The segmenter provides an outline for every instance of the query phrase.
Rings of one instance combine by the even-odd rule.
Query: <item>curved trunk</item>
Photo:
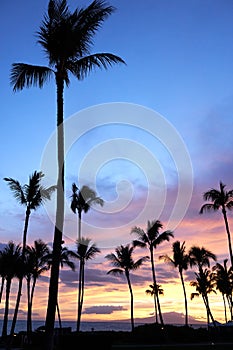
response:
[[[130,293],[130,298],[131,302],[130,300],[131,310],[131,331],[134,332],[134,308],[133,293],[131,284],[129,276],[129,273],[126,269],[125,273],[127,280]]]
[[[64,82],[62,77],[57,73],[56,75],[57,97],[57,158],[58,162],[57,187],[56,218],[54,233],[53,244],[53,253],[49,289],[49,293],[45,326],[45,350],[53,350],[53,338],[55,318],[57,302],[60,261],[62,240],[63,233],[64,215],[64,136],[63,113],[63,102]]]
[[[81,210],[78,210],[78,239],[80,242],[81,238]]]
[[[179,269],[180,276],[183,289],[184,296],[185,308],[185,326],[188,326],[188,309],[187,298],[185,286],[183,276],[182,269]]]
[[[231,262],[231,266],[233,266],[233,255],[232,251],[231,236],[228,222],[227,217],[226,210],[224,206],[222,207],[222,211],[224,219],[226,229],[228,240],[229,251]]]
[[[225,319],[225,323],[227,323],[227,316],[226,303],[224,293],[222,293],[223,302],[224,306],[224,313]]]
[[[158,312],[160,320],[161,325],[164,326],[164,324],[161,309],[160,305],[159,296],[157,285],[155,271],[154,261],[153,252],[153,248],[154,247],[150,248],[150,256],[152,271],[153,283],[155,287],[155,293],[157,304],[157,306],[155,302],[155,315],[157,311],[156,307],[157,309],[158,307]]]

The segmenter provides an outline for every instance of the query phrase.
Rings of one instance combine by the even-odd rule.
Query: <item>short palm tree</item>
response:
[[[197,266],[200,273],[203,271],[203,267],[210,267],[210,260],[216,261],[217,260],[216,255],[209,250],[203,247],[195,246],[195,245],[190,248],[188,253],[189,257],[189,263],[191,268],[195,266]]]
[[[225,321],[227,324],[227,315],[226,300],[228,305],[230,313],[230,320],[233,321],[233,316],[232,309],[233,305],[232,302],[233,280],[233,268],[231,265],[228,269],[227,264],[228,259],[224,259],[223,265],[219,263],[216,263],[212,268],[216,289],[219,290],[222,295],[224,307]]]
[[[66,247],[62,246],[61,250],[60,263],[61,268],[63,269],[63,267],[68,267],[73,271],[75,271],[75,265],[73,261],[72,262],[72,258],[76,258],[76,253]],[[50,253],[44,256],[43,260],[48,263],[49,267],[50,268],[51,268],[53,260],[53,254],[51,251]],[[58,299],[58,296],[57,299],[57,313],[59,325],[60,328],[62,328],[62,326],[60,310]],[[63,241],[62,245],[64,243]]]
[[[48,10],[37,33],[38,40],[37,41],[42,47],[48,59],[48,66],[41,66],[22,63],[13,63],[11,73],[11,82],[13,86],[13,91],[17,91],[34,86],[41,88],[48,82],[51,77],[55,78],[57,98],[57,156],[58,164],[56,220],[54,232],[54,252],[53,263],[51,273],[46,321],[46,346],[47,350],[51,350],[53,346],[53,333],[55,317],[58,286],[59,270],[60,263],[59,262],[62,239],[64,219],[64,175],[65,171],[64,158],[64,128],[63,124],[64,114],[64,87],[70,85],[70,76],[72,75],[79,80],[83,79],[95,68],[102,68],[106,69],[114,64],[125,63],[123,59],[116,55],[106,52],[91,54],[91,48],[93,45],[93,39],[96,33],[101,27],[104,21],[114,12],[115,8],[106,4],[103,0],[94,0],[85,8],[77,8],[71,13],[66,0],[49,0],[48,6]]]
[[[135,248],[133,245],[128,244],[124,246],[122,245],[118,246],[115,250],[116,254],[112,253],[106,255],[105,258],[110,261],[114,268],[108,271],[107,274],[119,275],[124,274],[125,274],[129,289],[131,303],[130,301],[131,309],[131,331],[134,332],[134,304],[133,291],[130,279],[130,273],[131,269],[133,271],[138,269],[149,257],[145,256],[141,258],[136,261],[133,260],[133,252]]]
[[[175,241],[172,246],[173,254],[172,258],[167,255],[161,255],[159,258],[164,260],[166,262],[171,263],[174,267],[178,269],[182,285],[184,297],[185,309],[185,326],[188,326],[188,309],[187,298],[184,280],[183,273],[183,271],[188,269],[189,263],[189,255],[185,253],[185,243],[184,241],[181,245],[180,241]]]
[[[40,239],[34,241],[34,246],[27,245],[26,249],[25,260],[25,276],[27,284],[27,297],[28,301],[27,320],[27,332],[29,338],[32,331],[32,315],[33,299],[37,280],[43,273],[49,270],[49,265],[45,258],[49,253],[49,246]]]
[[[30,217],[32,210],[36,210],[46,201],[51,199],[51,195],[55,190],[57,186],[44,187],[41,182],[44,176],[43,172],[39,171],[35,171],[29,176],[29,180],[28,184],[21,185],[19,181],[12,178],[5,177],[4,179],[8,184],[14,196],[18,202],[22,205],[26,207],[24,226],[23,234],[22,253],[22,259],[24,263],[25,252],[27,243],[27,238],[28,226]],[[23,279],[23,275],[19,280],[18,293],[16,301],[16,306],[11,328],[11,336],[13,336],[17,318],[20,301],[22,289]]]
[[[149,289],[146,289],[145,293],[154,297],[155,306],[156,304],[157,306],[156,301],[156,295],[158,292],[158,295],[164,295],[164,291],[161,287],[161,285],[157,284],[156,286],[152,284],[150,284],[149,287]],[[158,322],[158,318],[157,307],[155,308],[156,314],[156,325]]]
[[[227,186],[225,185],[220,181],[219,186],[220,184],[219,189],[215,189],[213,188],[209,190],[203,194],[203,197],[205,201],[212,201],[207,203],[206,203],[202,206],[200,210],[200,214],[202,214],[206,211],[208,212],[221,210],[223,215],[226,230],[228,241],[229,253],[232,267],[233,265],[233,256],[232,249],[231,236],[227,215],[227,210],[231,210],[233,207],[233,190],[226,191],[225,187]]]
[[[94,258],[97,254],[101,252],[99,248],[97,247],[95,243],[91,243],[91,239],[83,237],[81,239],[76,241],[77,250],[75,254],[75,256],[79,261],[79,278],[78,297],[78,301],[77,320],[76,331],[79,332],[80,330],[81,318],[83,303],[84,297],[85,275],[85,266],[87,261]]]
[[[131,229],[131,233],[137,234],[138,239],[133,241],[133,246],[137,246],[143,248],[148,248],[150,252],[150,260],[151,264],[152,274],[153,285],[157,285],[155,270],[154,255],[154,251],[159,245],[165,241],[169,241],[171,237],[174,237],[173,232],[169,230],[167,230],[161,233],[159,231],[163,228],[163,224],[159,220],[147,221],[147,228],[145,232],[142,228],[136,226]],[[155,309],[155,315],[157,315],[157,308],[159,313],[160,322],[163,327],[164,324],[161,309],[159,298],[159,294],[156,288],[156,294],[154,299]],[[156,321],[157,323],[157,318]]]
[[[0,253],[0,257],[1,271],[3,272],[4,270],[4,275],[6,282],[5,291],[6,289],[5,298],[5,307],[3,323],[2,332],[2,337],[3,337],[7,336],[9,305],[10,294],[11,286],[12,279],[19,276],[19,273],[22,274],[22,271],[20,271],[22,268],[22,249],[20,245],[15,245],[14,242],[10,241]]]
[[[201,295],[207,312],[207,324],[209,328],[210,320],[210,318],[214,326],[215,327],[216,327],[216,323],[210,308],[208,296],[208,294],[212,292],[216,293],[215,289],[214,288],[214,280],[213,275],[210,270],[205,268],[205,269],[200,271],[197,273],[195,273],[196,279],[195,281],[190,281],[190,285],[196,288],[196,293],[192,293],[191,296],[191,300],[196,296],[197,296]]]
[[[78,212],[78,240],[82,239],[81,238],[81,228],[82,212],[86,213],[90,210],[91,206],[97,204],[103,206],[104,202],[102,198],[98,197],[96,192],[88,186],[84,185],[80,190],[74,182],[72,185],[72,192],[71,209],[74,213]]]

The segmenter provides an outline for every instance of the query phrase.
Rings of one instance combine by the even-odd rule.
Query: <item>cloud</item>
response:
[[[98,306],[96,306],[88,307],[84,309],[83,314],[111,314],[115,311],[123,311],[128,310],[122,306],[103,305],[102,305]]]

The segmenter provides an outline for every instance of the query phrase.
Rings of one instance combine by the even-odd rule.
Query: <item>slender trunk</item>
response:
[[[57,96],[57,148],[58,170],[57,188],[56,219],[55,227],[54,231],[53,248],[52,264],[51,269],[47,310],[45,326],[45,345],[44,350],[53,350],[53,339],[55,318],[57,302],[60,261],[62,241],[64,220],[64,136],[63,113],[63,99],[64,83],[63,78],[56,74]]]
[[[59,324],[60,329],[62,329],[62,324],[60,312],[59,305],[58,301],[56,307],[57,308],[57,312]]]
[[[31,331],[31,305],[30,288],[30,278],[27,278],[27,302],[28,306],[27,317],[27,335],[28,337]]]
[[[81,210],[78,210],[78,240],[80,243],[81,237]]]
[[[76,331],[79,332],[80,330],[81,314],[81,308],[82,292],[82,285],[83,263],[81,258],[80,260],[79,277],[78,294],[78,303],[77,318]]]
[[[131,317],[131,330],[133,334],[134,330],[134,306],[133,293],[131,284],[129,275],[129,271],[127,270],[126,269],[125,273],[127,280],[130,293],[130,301],[131,309],[130,307],[131,313],[130,311]]]
[[[32,289],[31,287],[30,303],[30,308],[29,323],[29,331],[32,332],[32,309],[34,294],[36,283],[36,278],[33,278]]]
[[[179,269],[180,276],[183,289],[184,296],[185,310],[185,326],[188,326],[188,309],[187,298],[185,286],[183,276],[182,269]]]
[[[159,298],[159,294],[157,286],[155,271],[154,261],[153,252],[153,247],[151,247],[150,250],[150,255],[152,270],[153,283],[155,287],[155,291],[157,303],[158,312],[160,320],[161,325],[164,326],[164,324],[161,310]],[[156,310],[156,304],[155,306],[155,312]]]
[[[20,273],[19,278],[18,290],[15,308],[14,314],[11,327],[10,336],[10,344],[11,344],[13,340],[18,313],[21,297],[22,293],[23,281],[23,273]],[[30,208],[31,207],[27,206],[25,218],[25,222],[23,236],[22,255],[22,264],[24,264],[25,257],[26,243],[28,227],[30,215],[31,213]]]
[[[227,323],[227,318],[226,303],[224,293],[222,293],[223,302],[224,306],[224,313],[225,319],[225,323]]]
[[[6,280],[6,290],[5,305],[4,316],[2,332],[2,337],[6,337],[7,335],[8,318],[9,308],[9,302],[10,292],[11,284],[11,280],[10,278]]]
[[[226,210],[224,206],[222,209],[222,211],[223,215],[226,229],[228,239],[229,253],[231,261],[231,266],[233,266],[233,255],[232,251],[231,236],[228,222],[227,217]]]
[[[2,298],[4,287],[5,277],[2,277],[1,287],[0,294],[0,304],[2,300]]]

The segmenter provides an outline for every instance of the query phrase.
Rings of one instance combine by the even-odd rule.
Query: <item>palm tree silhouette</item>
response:
[[[150,288],[145,290],[146,294],[148,294],[154,297],[154,301],[156,306],[157,306],[156,300],[156,295],[158,292],[158,295],[164,295],[164,290],[162,289],[160,284],[154,285],[155,284],[150,284],[149,287]],[[158,321],[158,316],[157,307],[155,309],[156,315],[155,313],[156,323],[157,325]]]
[[[134,332],[134,304],[133,291],[130,279],[130,273],[131,269],[133,271],[138,269],[149,257],[145,256],[141,258],[136,261],[133,260],[133,252],[135,248],[136,247],[129,245],[131,244],[128,244],[124,246],[122,245],[118,246],[115,250],[116,254],[112,253],[106,255],[105,258],[111,262],[111,263],[115,268],[112,269],[107,272],[107,274],[113,274],[115,275],[120,274],[125,274],[129,288],[131,304],[131,331]]]
[[[97,204],[103,206],[104,204],[104,200],[99,197],[98,197],[96,192],[88,186],[84,185],[79,191],[79,189],[75,183],[73,183],[72,186],[72,194],[71,199],[72,197],[71,204],[71,209],[74,213],[78,212],[78,240],[82,239],[81,238],[81,226],[82,212],[87,213],[90,209],[93,204]]]
[[[178,269],[182,285],[184,297],[185,307],[185,326],[188,326],[188,309],[187,298],[184,280],[183,274],[183,270],[187,270],[188,269],[189,261],[189,255],[185,253],[185,243],[184,241],[181,245],[180,241],[175,241],[172,246],[173,253],[173,257],[169,257],[168,255],[161,255],[159,258],[164,260],[166,262],[171,263],[174,267]]]
[[[37,280],[44,272],[48,271],[49,267],[48,263],[45,258],[49,253],[49,249],[47,244],[40,239],[34,241],[34,246],[27,245],[26,249],[25,260],[25,276],[27,283],[27,297],[28,301],[27,320],[27,334],[29,338],[32,331],[32,313],[33,299]]]
[[[23,234],[22,255],[22,260],[24,264],[26,246],[27,244],[27,238],[28,226],[30,217],[32,210],[37,210],[46,200],[50,200],[52,194],[55,190],[57,186],[52,186],[45,188],[41,183],[44,176],[43,172],[39,171],[34,171],[34,173],[29,176],[29,183],[27,184],[21,185],[19,181],[12,178],[3,178],[7,182],[14,196],[18,202],[26,207],[24,226]],[[14,316],[12,321],[11,330],[11,339],[13,336],[17,318],[20,301],[22,289],[23,279],[23,275],[19,279],[19,283]]]
[[[19,91],[26,87],[37,86],[41,89],[48,80],[54,75],[56,84],[57,102],[57,154],[58,166],[57,191],[56,218],[53,247],[54,254],[51,272],[48,303],[46,321],[46,332],[47,338],[46,345],[47,349],[52,350],[54,322],[55,318],[59,271],[59,261],[63,231],[64,217],[64,175],[65,171],[64,162],[64,130],[63,121],[64,87],[70,85],[70,75],[75,76],[78,80],[82,80],[95,68],[102,68],[106,69],[114,64],[122,63],[125,64],[124,60],[118,56],[111,53],[100,53],[90,54],[94,36],[101,27],[102,23],[114,12],[115,8],[106,4],[103,0],[94,0],[90,5],[85,8],[77,8],[72,12],[70,11],[66,0],[50,0],[48,4],[48,9],[37,34],[38,42],[42,47],[48,59],[48,66],[41,66],[22,63],[13,63],[11,73],[11,83],[13,86],[13,91]]]
[[[228,241],[229,253],[232,267],[233,265],[233,256],[232,249],[231,236],[227,215],[227,210],[231,210],[233,207],[233,190],[226,191],[225,189],[226,185],[225,185],[220,181],[219,186],[220,184],[220,186],[219,190],[213,188],[203,194],[203,197],[205,201],[211,201],[211,203],[205,203],[201,208],[199,212],[201,214],[203,214],[206,210],[207,212],[212,211],[217,211],[221,209],[223,216],[227,235]]]
[[[219,263],[216,263],[212,268],[213,273],[214,271],[214,278],[216,289],[219,290],[222,295],[224,307],[225,322],[227,323],[227,319],[226,302],[227,301],[230,313],[230,319],[232,322],[233,318],[232,307],[233,305],[232,298],[233,282],[232,284],[233,278],[233,268],[231,265],[228,269],[227,264],[228,259],[224,259],[223,265]]]
[[[197,296],[201,295],[207,312],[207,322],[208,328],[210,323],[210,318],[213,323],[214,327],[216,327],[216,323],[212,314],[209,303],[208,294],[212,292],[216,293],[215,289],[214,288],[214,282],[213,275],[210,270],[206,269],[200,271],[197,273],[195,273],[196,279],[196,281],[192,281],[191,280],[190,285],[196,287],[196,293],[191,293],[191,300],[196,296]]]
[[[15,245],[13,241],[10,241],[0,253],[0,258],[1,272],[6,280],[6,284],[5,288],[6,292],[5,299],[5,307],[3,323],[2,330],[2,337],[6,337],[7,335],[8,318],[9,308],[9,302],[11,286],[12,279],[15,277],[18,277],[22,275],[22,261],[22,249],[20,245]]]
[[[75,256],[79,261],[79,277],[78,298],[78,303],[77,318],[77,322],[76,331],[79,332],[80,330],[81,316],[84,297],[84,293],[85,277],[84,273],[85,271],[85,265],[88,260],[93,259],[96,255],[97,254],[101,252],[99,248],[97,247],[95,243],[91,243],[91,239],[89,238],[82,237],[81,239],[76,241],[77,250],[75,254]]]
[[[152,273],[153,285],[157,285],[155,270],[154,257],[154,250],[159,245],[165,241],[169,241],[171,237],[174,237],[173,232],[169,230],[159,233],[159,230],[163,228],[163,224],[159,220],[149,221],[148,219],[147,226],[147,230],[145,231],[141,228],[136,226],[131,229],[131,233],[135,233],[138,237],[138,240],[133,240],[133,245],[143,248],[148,248],[150,252],[150,258]],[[159,298],[159,294],[156,288],[156,291],[154,300],[155,308],[155,316],[157,313],[157,308],[159,316],[161,325],[164,326],[160,303]]]

